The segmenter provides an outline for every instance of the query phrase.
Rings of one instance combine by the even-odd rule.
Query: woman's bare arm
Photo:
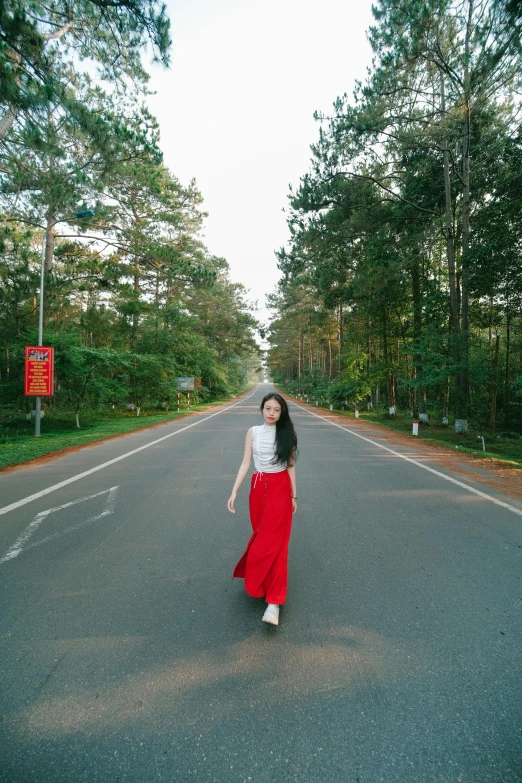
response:
[[[242,483],[250,468],[252,457],[253,428],[250,428],[247,432],[245,441],[245,445],[243,459],[238,472],[233,488],[232,493],[228,501],[227,506],[231,513],[235,513],[234,504],[237,493]]]
[[[292,502],[293,508],[293,513],[295,513],[297,509],[297,498],[296,481],[295,462],[293,458],[291,458],[288,464],[288,472],[290,477],[291,485]]]

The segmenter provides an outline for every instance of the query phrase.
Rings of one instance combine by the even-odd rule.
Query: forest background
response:
[[[357,84],[354,95],[337,97],[330,116],[317,115],[321,133],[312,148],[311,166],[289,198],[288,218],[290,244],[278,252],[281,281],[270,303],[275,317],[269,327],[269,363],[274,380],[289,392],[392,423],[418,417],[425,427],[454,430],[475,449],[477,434],[520,441],[522,420],[522,141],[520,121],[521,53],[521,5],[503,0],[378,0],[373,7],[375,22],[368,33],[374,56],[365,81]]]
[[[45,399],[42,436],[111,419],[170,411],[177,404],[177,376],[191,376],[202,381],[192,396],[192,404],[225,399],[252,383],[260,373],[260,351],[255,339],[255,309],[242,286],[231,281],[226,260],[212,256],[201,240],[202,198],[194,181],[184,185],[163,164],[158,125],[146,106],[148,76],[144,66],[146,59],[169,66],[170,24],[163,4],[148,0],[80,0],[47,4],[32,0],[22,3],[11,0],[0,6],[0,422],[4,446],[31,431],[33,399],[23,397],[24,345],[37,345],[42,241],[45,273],[44,344],[55,347],[55,396]],[[93,210],[94,216],[73,217],[84,210]]]
[[[330,116],[316,115],[321,127],[309,170],[289,197],[289,244],[277,253],[282,278],[270,301],[274,319],[259,332],[269,341],[268,362],[272,378],[290,392],[393,422],[414,417],[465,437],[468,430],[519,440],[522,421],[522,279],[520,273],[522,166],[520,122],[521,10],[516,0],[378,0],[369,37],[375,58],[364,82],[336,100]],[[89,426],[94,421],[171,411],[177,396],[175,378],[181,374],[200,378],[199,400],[220,400],[260,377],[260,352],[255,340],[256,320],[244,289],[230,280],[226,259],[213,257],[201,241],[202,197],[193,181],[184,186],[163,164],[158,125],[146,107],[148,77],[143,62],[169,63],[170,27],[163,4],[148,0],[58,2],[51,5],[11,0],[0,8],[0,436],[6,444],[30,431],[32,401],[23,397],[23,347],[36,342],[41,241],[45,240],[44,342],[56,348],[56,395],[45,402],[46,430]],[[93,208],[94,217],[75,220],[71,215]]]

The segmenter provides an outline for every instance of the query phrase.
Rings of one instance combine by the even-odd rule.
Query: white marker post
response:
[[[419,432],[419,424],[418,420],[414,420],[413,423],[413,428],[412,435],[414,436],[418,436]]]

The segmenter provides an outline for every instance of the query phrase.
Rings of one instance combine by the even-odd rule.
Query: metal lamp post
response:
[[[45,255],[49,230],[59,223],[76,218],[82,218],[95,215],[94,210],[86,209],[78,212],[74,215],[67,218],[62,218],[52,223],[46,228],[42,242],[41,265],[39,304],[39,320],[38,343],[39,347],[43,345],[43,319],[44,297],[45,261]],[[35,437],[40,436],[41,396],[36,396],[35,419]]]

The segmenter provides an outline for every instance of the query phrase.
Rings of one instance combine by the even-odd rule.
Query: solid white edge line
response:
[[[522,510],[510,505],[447,475],[394,450],[355,432],[348,427],[336,423],[325,417],[308,410],[290,400],[291,404],[307,413],[323,420],[329,424],[367,442],[423,469],[472,493],[512,512],[522,517]]]
[[[144,450],[199,424],[212,418],[242,403],[255,394],[255,391],[232,405],[182,428],[126,453],[58,483],[38,492],[24,498],[0,509],[0,515],[5,514],[39,498],[77,481]]]

